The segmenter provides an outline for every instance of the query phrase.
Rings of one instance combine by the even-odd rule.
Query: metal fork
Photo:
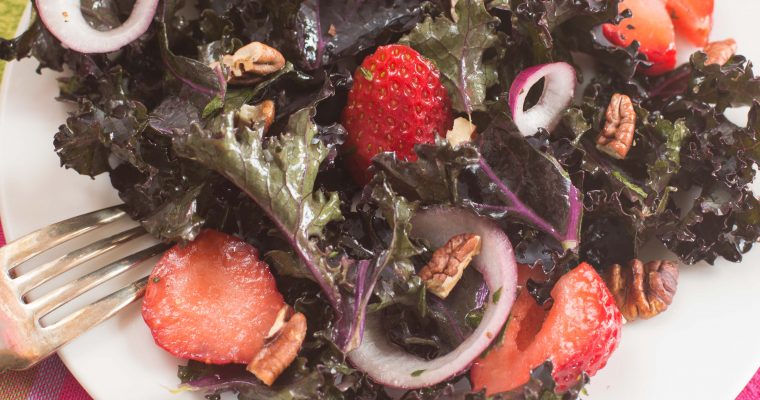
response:
[[[71,281],[32,300],[27,300],[25,294],[53,278],[83,263],[123,245],[147,233],[139,226],[97,241],[34,268],[23,274],[16,274],[14,268],[36,256],[60,244],[124,217],[126,213],[118,205],[82,215],[50,225],[24,236],[0,249],[0,372],[10,369],[18,370],[30,367],[54,352],[60,347],[116,313],[143,295],[147,281],[146,276],[66,316],[54,323],[45,326],[40,322],[41,318],[82,294],[131,269],[146,260],[161,253],[168,247],[164,244],[158,244],[135,253]]]

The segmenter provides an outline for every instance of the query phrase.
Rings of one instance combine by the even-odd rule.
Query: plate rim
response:
[[[13,72],[18,65],[18,60],[6,62],[1,82],[0,83],[0,127],[4,126],[6,121],[7,108],[5,107],[10,95],[10,86],[8,83]],[[96,390],[91,387],[91,382],[83,376],[77,368],[72,368],[74,363],[70,356],[62,352],[56,351],[55,355],[57,355],[65,366],[68,373],[70,373],[87,393],[90,397],[95,398],[92,394]],[[18,36],[26,30],[31,21],[31,14],[32,6],[30,1],[26,6],[19,20],[15,35]],[[5,217],[10,214],[10,210],[6,206],[7,202],[4,200],[6,195],[0,190],[0,220],[9,220]],[[10,237],[19,237],[18,233],[9,228],[7,224],[0,227],[3,232],[7,242]],[[0,133],[0,149],[6,141],[6,135]],[[5,174],[0,173],[0,187],[3,187],[3,183]]]

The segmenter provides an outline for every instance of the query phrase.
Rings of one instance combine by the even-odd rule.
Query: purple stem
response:
[[[167,60],[164,60],[164,63],[168,70],[178,79],[182,82],[190,87],[194,90],[210,96],[217,95],[219,92],[212,89],[209,89],[203,86],[195,84],[195,83],[183,77],[174,70],[171,65]]]
[[[370,260],[359,260],[357,267],[357,272],[353,306],[356,310],[346,310],[349,312],[341,314],[341,317],[346,317],[353,314],[355,316],[351,318],[351,322],[348,326],[348,331],[343,333],[343,337],[339,338],[339,343],[343,349],[356,347],[360,342],[364,332],[365,320],[364,316],[371,292],[373,290],[375,279],[367,283],[367,275],[370,265]]]
[[[682,93],[684,90],[668,90],[677,85],[683,85],[687,83],[683,81],[686,77],[690,76],[691,72],[691,68],[684,68],[655,87],[651,89],[649,94],[649,98],[655,98],[662,94],[669,95],[669,94]]]
[[[222,98],[224,95],[225,86],[224,85],[220,87],[220,91],[216,91],[196,84],[182,77],[172,66],[167,58],[165,53],[168,53],[176,57],[171,51],[168,46],[168,33],[164,23],[161,23],[164,25],[159,33],[163,36],[162,38],[167,44],[165,51],[160,51],[161,57],[163,62],[172,75],[196,91],[212,96],[221,93]],[[165,21],[167,17],[168,9],[168,2],[163,2],[162,16],[160,20]]]
[[[480,158],[479,163],[480,167],[490,180],[494,182],[506,198],[510,206],[498,206],[486,204],[474,204],[486,209],[490,209],[512,213],[519,215],[524,219],[543,231],[549,234],[561,243],[564,248],[575,248],[578,243],[578,233],[580,221],[581,204],[578,199],[579,195],[578,189],[568,180],[567,185],[569,186],[568,191],[569,214],[565,232],[560,233],[549,223],[537,214],[520,200],[515,193],[510,190],[491,168],[483,158]]]
[[[314,278],[327,296],[328,300],[338,314],[338,319],[342,310],[340,306],[340,294],[326,280],[319,269],[314,262],[299,244],[295,237],[296,233],[288,230],[276,216],[271,209],[266,204],[262,204],[254,195],[245,190],[244,185],[238,185],[265,213],[269,218],[284,235],[290,245],[296,252],[300,258],[311,272]],[[225,174],[230,181],[236,182],[236,179],[232,176]]]
[[[221,67],[220,66],[216,66],[213,70],[219,82],[220,91],[219,93],[219,97],[223,99],[226,95],[227,84],[226,83],[226,79],[223,72]]]
[[[533,224],[538,228],[544,231],[561,242],[563,241],[562,236],[558,233],[554,227],[538,215],[521,201],[503,182],[496,174],[484,159],[481,157],[479,161],[480,167],[490,180],[494,182],[507,199],[510,204],[513,212],[518,214]]]

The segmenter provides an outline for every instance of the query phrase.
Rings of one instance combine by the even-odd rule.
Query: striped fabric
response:
[[[0,375],[0,400],[90,400],[91,398],[66,368],[58,356],[52,356],[29,370],[20,372],[12,371]],[[11,37],[15,31],[17,22],[28,0],[0,0],[0,37]],[[737,398],[737,400],[760,400],[760,369],[744,390]],[[0,223],[0,247],[5,244],[4,234]],[[0,61],[0,77],[2,74],[4,62]]]

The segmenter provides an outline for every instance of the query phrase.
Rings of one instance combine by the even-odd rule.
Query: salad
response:
[[[163,255],[148,279],[142,315],[158,346],[187,361],[178,367],[178,390],[198,391],[214,398],[231,391],[241,399],[436,399],[459,395],[471,399],[574,399],[613,353],[624,334],[624,321],[653,318],[666,310],[676,294],[680,265],[724,258],[738,263],[760,236],[760,204],[750,188],[760,156],[760,81],[731,38],[711,38],[712,0],[574,0],[342,1],[316,0],[80,1],[36,0],[31,27],[16,39],[0,40],[0,57],[7,60],[33,56],[42,67],[62,71],[59,99],[73,109],[53,138],[62,165],[86,176],[107,174],[130,214],[155,237],[175,245]],[[677,35],[700,48],[685,65],[676,66]],[[749,105],[747,126],[739,126],[725,118],[726,109]],[[651,259],[641,248],[657,241],[672,251],[671,259]]]

